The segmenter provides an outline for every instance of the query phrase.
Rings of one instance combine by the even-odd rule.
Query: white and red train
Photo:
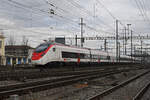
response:
[[[58,64],[62,65],[69,64],[78,64],[76,65],[85,64],[92,64],[109,63],[116,63],[116,61],[115,54],[110,53],[101,51],[99,50],[89,49],[85,48],[81,48],[70,46],[65,45],[61,44],[47,42],[47,43],[40,44],[35,50],[32,55],[32,63],[36,65],[43,65]],[[121,56],[119,62],[128,62],[126,63],[133,61],[129,56]],[[133,59],[135,60],[134,57]]]

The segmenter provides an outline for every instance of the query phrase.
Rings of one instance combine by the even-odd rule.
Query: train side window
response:
[[[56,50],[56,48],[53,48],[53,52],[57,51]]]
[[[76,53],[70,52],[66,52],[62,51],[62,58],[78,58],[78,54]]]

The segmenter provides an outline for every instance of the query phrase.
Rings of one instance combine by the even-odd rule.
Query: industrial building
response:
[[[0,65],[5,65],[5,47],[4,42],[5,38],[0,32]]]
[[[6,61],[6,65],[10,65],[23,64],[30,64],[31,62],[31,58],[30,60],[31,56],[31,55],[34,49],[32,47],[24,45],[8,45],[6,46],[5,47]]]

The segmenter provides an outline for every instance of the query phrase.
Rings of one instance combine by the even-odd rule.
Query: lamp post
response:
[[[116,20],[116,62],[118,62],[118,20]]]

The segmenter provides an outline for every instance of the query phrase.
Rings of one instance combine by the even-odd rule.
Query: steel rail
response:
[[[134,100],[141,100],[141,99],[143,96],[147,91],[150,87],[150,82],[144,86],[137,94],[133,99]]]
[[[142,73],[131,78],[124,82],[123,82],[118,85],[108,89],[99,94],[92,97],[87,100],[99,100],[103,97],[108,95],[112,93],[118,89],[119,89],[125,86],[135,80],[149,73],[150,71],[150,70],[147,71]]]
[[[25,94],[30,92],[34,92],[50,89],[54,88],[68,85],[73,84],[76,82],[81,81],[87,79],[92,79],[100,77],[102,77],[110,75],[119,73],[127,71],[129,71],[129,69],[127,70],[123,70],[119,71],[117,70],[101,72],[97,73],[82,75],[74,76],[66,78],[62,78],[57,80],[58,79],[51,81],[53,80],[42,81],[44,82],[40,81],[39,83],[39,80],[36,84],[36,82],[26,83],[21,85],[17,85],[13,87],[9,86],[11,87],[8,86],[4,87],[1,87],[0,96],[1,98],[0,99],[3,98],[10,96],[8,95],[18,94],[20,95]]]
[[[27,72],[29,71],[25,72],[24,71],[14,72],[16,71],[12,72],[1,72],[0,75],[0,81],[3,81],[8,79],[11,80],[22,80],[24,78],[29,79],[33,79],[46,77],[55,76],[60,76],[73,75],[77,75],[81,73],[86,73],[87,71],[87,74],[89,70],[89,72],[92,71],[103,70],[101,69],[105,70],[106,69],[121,68],[125,68],[124,66],[122,67],[117,67],[119,66],[115,67],[110,66],[112,67],[105,66],[107,67],[98,67],[94,68],[94,70],[93,69],[83,70],[78,70],[80,69],[76,70],[71,70],[59,71],[57,70],[53,71],[49,70],[45,72],[46,71],[33,71]],[[128,68],[127,66],[126,68]]]
[[[30,79],[40,78],[54,76],[61,76],[72,75],[76,75],[82,73],[86,73],[94,71],[102,70],[102,68],[97,68],[93,70],[88,70],[74,71],[70,71],[72,70],[68,71],[69,70],[64,71],[50,71],[52,70],[44,71],[40,72],[42,71],[34,71],[26,72],[22,71],[16,72],[11,72],[7,73],[9,72],[0,73],[0,81],[7,80],[7,79],[12,80],[17,80],[21,79],[25,77],[25,78]]]

